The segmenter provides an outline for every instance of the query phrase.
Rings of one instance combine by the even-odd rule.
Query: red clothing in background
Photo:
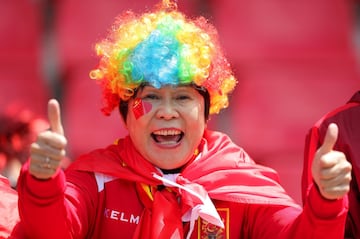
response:
[[[314,155],[318,147],[322,144],[327,128],[330,123],[336,123],[339,128],[339,135],[334,150],[341,151],[345,154],[347,158],[352,164],[352,174],[351,189],[349,193],[349,210],[347,220],[346,231],[345,238],[360,238],[360,202],[359,204],[360,196],[359,190],[360,180],[360,90],[352,96],[352,97],[346,104],[333,110],[321,118],[313,127],[310,131],[306,139],[304,162],[304,167],[302,183],[303,200],[313,184],[313,181],[311,175],[311,163]]]
[[[11,187],[9,183],[8,179],[0,175],[0,239],[8,238],[13,228],[19,220],[18,208],[17,205],[18,201],[18,197],[17,192],[13,189]]]

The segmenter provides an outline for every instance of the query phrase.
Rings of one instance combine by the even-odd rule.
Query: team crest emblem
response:
[[[224,222],[225,228],[221,228],[209,223],[205,220],[204,220],[199,217],[198,222],[198,238],[201,239],[229,239],[229,209],[227,208],[218,208],[217,210],[223,222]]]

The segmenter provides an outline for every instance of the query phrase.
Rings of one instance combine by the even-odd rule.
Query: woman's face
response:
[[[130,100],[126,123],[130,136],[137,150],[150,162],[154,165],[162,169],[175,169],[180,167],[187,163],[191,158],[199,144],[203,135],[206,125],[204,113],[204,98],[197,90],[190,86],[180,86],[176,87],[170,86],[165,86],[159,89],[150,86],[146,86],[139,90],[135,99]]]

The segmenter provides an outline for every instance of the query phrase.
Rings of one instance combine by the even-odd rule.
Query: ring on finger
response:
[[[51,168],[51,164],[50,163],[51,159],[48,157],[46,157],[43,162],[40,166],[43,168],[51,169],[49,168]]]

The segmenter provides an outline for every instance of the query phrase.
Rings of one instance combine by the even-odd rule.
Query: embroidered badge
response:
[[[217,208],[217,210],[221,218],[224,223],[225,228],[221,228],[209,223],[205,220],[204,220],[199,217],[198,222],[198,238],[201,239],[229,239],[229,208]]]

